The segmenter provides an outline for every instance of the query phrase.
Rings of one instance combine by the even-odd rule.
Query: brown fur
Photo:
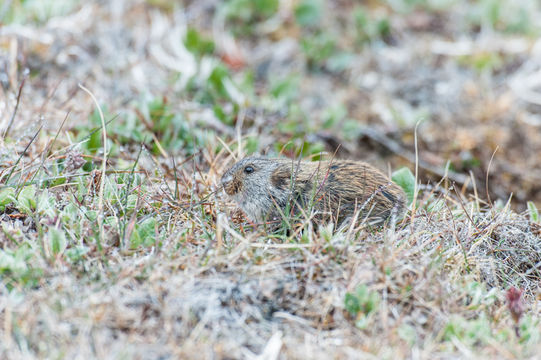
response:
[[[329,218],[340,221],[359,212],[359,219],[367,219],[375,223],[380,223],[388,219],[393,213],[399,220],[404,214],[406,196],[401,188],[392,182],[381,172],[367,163],[347,160],[336,160],[316,162],[295,162],[291,160],[250,157],[240,161],[225,173],[222,179],[223,186],[227,194],[234,196],[248,216],[255,220],[262,220],[272,216],[276,216],[289,206],[292,213],[299,213],[301,208],[309,215],[311,209],[317,211],[317,218]],[[243,170],[249,165],[255,170],[249,174]],[[277,211],[276,207],[280,207],[281,211]]]

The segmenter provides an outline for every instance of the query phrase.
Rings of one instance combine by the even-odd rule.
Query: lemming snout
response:
[[[223,187],[227,187],[227,186],[232,180],[232,176],[228,174],[225,174],[221,179],[221,183]]]
[[[232,195],[237,194],[241,185],[237,179],[235,179],[234,175],[229,172],[227,172],[222,176],[221,180],[221,184],[223,188],[223,189],[227,195]]]
[[[221,183],[222,187],[226,194],[231,195],[232,191],[233,180],[233,176],[231,174],[227,173],[223,175],[221,179]]]

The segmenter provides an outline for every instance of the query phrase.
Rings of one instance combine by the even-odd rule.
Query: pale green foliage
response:
[[[369,316],[376,311],[380,300],[378,293],[374,291],[369,290],[366,285],[359,285],[355,291],[346,293],[344,301],[345,303],[345,308],[350,314],[356,318],[355,323],[358,328],[363,329],[367,327],[369,323]]]
[[[17,197],[17,206],[19,210],[27,214],[31,214],[36,207],[36,188],[34,185],[30,185],[24,187],[19,193]]]
[[[415,177],[409,168],[404,167],[392,173],[392,180],[403,189],[407,196],[408,204],[411,204],[413,201],[415,193]]]
[[[527,204],[529,214],[531,222],[538,223],[539,221],[539,213],[537,208],[533,202],[532,201],[528,201]]]

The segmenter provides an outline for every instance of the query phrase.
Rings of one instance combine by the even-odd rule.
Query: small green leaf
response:
[[[295,17],[298,24],[304,26],[316,25],[320,21],[322,13],[322,4],[320,0],[303,0],[295,9]]]
[[[379,302],[379,297],[378,293],[374,291],[370,291],[366,285],[361,285],[356,288],[355,292],[350,293],[346,293],[344,301],[345,301],[345,308],[351,315],[356,316],[360,312],[366,315],[368,315],[374,311],[375,311]]]
[[[267,17],[272,15],[276,13],[279,7],[279,1],[277,0],[255,0],[253,1],[255,8],[256,12],[259,14],[263,17]]]
[[[325,32],[321,32],[314,35],[304,37],[301,41],[301,47],[306,57],[308,64],[311,66],[319,67],[324,66],[326,61],[332,56],[336,55],[337,51],[337,40],[331,33]]]
[[[51,254],[55,256],[64,252],[67,246],[67,241],[65,235],[63,231],[55,227],[49,228],[47,239],[49,247]]]
[[[214,113],[217,118],[222,122],[228,125],[233,125],[233,118],[227,114],[221,106],[217,105],[216,104],[213,108]]]
[[[6,206],[7,205],[13,202],[15,202],[15,193],[14,189],[10,187],[3,188],[5,189],[0,190],[0,211],[4,211]]]
[[[78,219],[79,214],[78,213],[78,209],[76,205],[72,203],[68,203],[62,210],[60,214],[61,218],[61,220],[65,223],[71,223],[74,219]]]
[[[383,36],[381,37],[388,36],[389,36],[391,32],[391,28],[390,23],[388,19],[382,19],[377,22],[377,29],[378,35]]]
[[[415,190],[415,177],[412,173],[409,168],[404,167],[392,173],[392,180],[403,189],[406,194],[408,198],[408,206],[413,202]]]
[[[335,72],[340,72],[345,70],[352,64],[355,59],[354,55],[350,53],[344,52],[339,52],[335,54],[328,58],[327,63],[327,67],[330,71]]]
[[[445,203],[443,200],[439,199],[437,199],[436,201],[435,196],[431,196],[428,201],[426,206],[426,210],[429,212],[438,212],[444,208],[445,207]]]
[[[90,210],[86,211],[86,217],[91,221],[97,221],[98,215],[97,211],[93,210]]]
[[[71,262],[76,262],[82,259],[84,255],[90,251],[91,250],[87,247],[83,246],[77,246],[66,250],[66,255]]]
[[[327,129],[335,126],[339,123],[343,121],[347,115],[347,108],[342,104],[338,104],[328,108],[324,111],[322,116],[323,122],[323,127]]]
[[[19,273],[23,273],[28,267],[26,262],[24,258],[16,256],[17,254],[10,250],[0,250],[0,274],[6,272]]]
[[[538,210],[536,206],[532,201],[528,201],[527,204],[528,209],[530,218],[530,221],[535,223],[539,222],[539,214]]]
[[[131,248],[136,248],[140,246],[150,246],[156,244],[155,228],[156,222],[155,218],[149,218],[138,224],[136,224],[135,228],[131,236],[130,241]]]
[[[127,210],[131,210],[135,209],[136,204],[139,196],[135,194],[129,194],[127,198]]]
[[[328,224],[323,226],[322,224],[319,228],[319,229],[321,237],[326,241],[324,242],[330,243],[333,237],[334,224],[333,222],[329,222]]]
[[[208,79],[208,84],[211,88],[214,91],[218,94],[225,97],[228,95],[224,85],[224,81],[229,77],[229,71],[222,65],[217,65],[212,71]]]
[[[52,218],[56,215],[57,207],[55,197],[50,194],[48,190],[44,190],[38,197],[37,204],[37,209],[38,213],[42,216],[46,216]]]
[[[353,316],[356,316],[357,314],[360,310],[360,306],[359,301],[355,295],[351,293],[347,292],[345,296],[345,307],[348,312]]]
[[[293,76],[282,79],[278,80],[273,80],[271,86],[270,93],[273,97],[277,99],[281,99],[285,102],[289,102],[293,100],[298,96],[299,88],[299,79]]]
[[[405,341],[411,346],[412,346],[416,343],[417,339],[417,333],[414,327],[411,326],[406,324],[404,324],[399,327],[397,332],[398,332],[399,337]]]
[[[17,199],[17,207],[19,210],[28,214],[31,214],[36,207],[36,188],[33,184],[25,187],[21,190]]]
[[[97,131],[93,133],[92,134],[85,145],[86,145],[86,147],[90,152],[95,153],[97,149],[101,148],[101,132]]]
[[[368,316],[364,315],[360,316],[359,317],[355,323],[355,326],[359,329],[363,330],[367,328],[369,324],[369,320]]]
[[[254,137],[249,137],[246,139],[245,146],[245,150],[247,154],[252,154],[256,152],[259,146],[259,140],[257,137],[253,136]]]
[[[192,28],[189,28],[186,33],[185,42],[186,48],[191,52],[197,55],[201,56],[207,54],[211,54],[214,52],[215,46],[214,42],[212,40],[206,39],[196,30]]]
[[[5,284],[7,289],[11,290],[16,285],[35,286],[42,274],[42,270],[32,266],[38,264],[35,260],[35,253],[33,249],[26,245],[24,245],[14,250],[0,250],[0,276],[2,279],[2,283]]]

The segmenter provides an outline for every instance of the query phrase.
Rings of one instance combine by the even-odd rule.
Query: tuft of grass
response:
[[[530,221],[535,223],[539,223],[539,213],[537,208],[533,202],[531,201],[530,200],[527,204]]]
[[[357,6],[353,12],[354,23],[356,32],[356,40],[361,45],[378,40],[383,40],[390,37],[391,33],[391,26],[389,18],[381,15],[379,18],[373,18],[365,8],[361,6]]]
[[[234,34],[239,35],[250,35],[254,33],[255,29],[254,25],[267,19],[276,14],[279,6],[279,0],[226,0],[221,6],[220,11],[224,14],[225,18],[231,25]]]
[[[296,21],[299,25],[304,26],[311,26],[315,27],[321,22],[323,14],[324,8],[324,2],[320,0],[303,0],[296,6],[294,12]]]
[[[346,293],[344,303],[345,308],[355,319],[355,325],[360,329],[366,329],[369,324],[369,317],[377,308],[380,301],[378,293],[373,291],[370,291],[366,285],[361,285],[353,292]]]

